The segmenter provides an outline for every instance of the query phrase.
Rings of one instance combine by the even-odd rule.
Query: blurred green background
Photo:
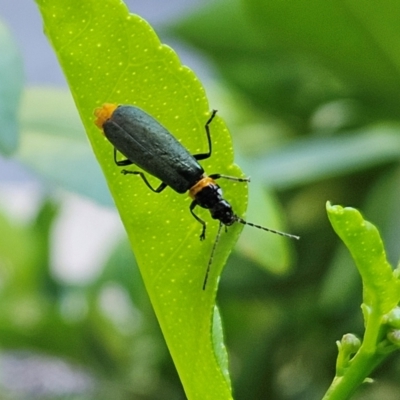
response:
[[[211,104],[227,122],[233,136],[238,162],[252,179],[248,220],[261,223],[273,214],[277,227],[302,236],[299,242],[284,241],[272,246],[276,238],[263,232],[247,229],[223,272],[218,299],[225,329],[235,399],[320,400],[333,378],[337,351],[335,341],[347,332],[362,334],[361,282],[347,252],[332,231],[325,214],[325,201],[356,207],[381,230],[390,261],[396,266],[399,257],[400,217],[400,123],[400,3],[390,0],[377,3],[362,1],[336,1],[220,0],[201,3],[195,11],[168,25],[156,27],[161,36],[195,51],[199,60],[210,67],[203,79]],[[95,271],[80,279],[66,278],[73,246],[61,256],[54,245],[69,216],[65,199],[82,197],[99,208],[113,207],[105,183],[85,138],[74,106],[67,90],[23,85],[23,60],[10,32],[0,23],[0,151],[12,160],[2,162],[2,171],[11,161],[40,184],[40,193],[27,191],[24,200],[0,186],[0,381],[2,399],[185,399],[183,392],[144,289],[133,256],[118,223],[106,225],[94,217],[80,246],[89,247],[94,230],[103,230],[103,251]],[[354,399],[398,399],[400,360],[396,355],[374,372],[375,384],[362,387]],[[13,211],[19,200],[30,206],[29,212]],[[54,266],[63,263],[64,274]],[[135,13],[134,1],[129,8]]]

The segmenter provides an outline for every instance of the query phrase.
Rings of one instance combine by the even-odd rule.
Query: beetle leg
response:
[[[125,175],[129,174],[138,175],[142,178],[146,185],[154,192],[159,193],[163,191],[167,186],[163,181],[156,189],[152,187],[150,183],[148,181],[144,173],[140,171],[133,171],[125,170],[125,169],[120,172],[123,173]]]
[[[134,163],[129,160],[130,159],[118,160],[117,157],[117,150],[114,146],[114,160],[116,165],[119,166],[126,166],[134,164]]]
[[[194,155],[192,156],[197,160],[202,160],[206,159],[210,157],[212,152],[212,144],[210,131],[209,126],[214,118],[217,112],[217,110],[213,110],[210,117],[206,123],[205,125],[205,129],[207,137],[209,149],[207,153],[203,153]]]
[[[206,227],[206,223],[199,217],[193,211],[197,204],[197,203],[194,199],[190,205],[190,211],[193,216],[196,220],[202,224],[202,231],[200,237],[200,239],[201,241],[205,239]]]

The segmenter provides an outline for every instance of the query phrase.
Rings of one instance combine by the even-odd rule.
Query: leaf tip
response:
[[[326,209],[329,215],[330,214],[340,214],[344,212],[344,208],[342,206],[338,205],[332,205],[330,201],[327,201],[326,204]]]

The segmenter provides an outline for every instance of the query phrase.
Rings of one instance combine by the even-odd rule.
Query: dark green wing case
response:
[[[139,108],[132,106],[119,106],[114,112],[109,120],[103,125],[104,133],[107,138],[121,154],[148,173],[156,177],[179,193],[183,193],[190,189],[201,177],[204,171],[197,161],[171,134],[167,129],[151,116]]]

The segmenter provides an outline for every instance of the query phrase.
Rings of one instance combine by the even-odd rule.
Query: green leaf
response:
[[[18,145],[18,118],[17,114],[23,85],[23,72],[22,59],[18,49],[11,35],[4,24],[0,21],[0,114],[0,152],[6,155],[12,154],[16,149]]]
[[[221,367],[222,372],[226,381],[230,383],[230,380],[228,368],[228,356],[226,348],[223,341],[223,330],[221,316],[218,307],[215,306],[213,316],[213,338],[214,348],[215,354],[218,360]]]
[[[150,26],[138,16],[130,15],[124,4],[116,0],[78,2],[70,0],[38,0],[47,35],[53,46],[69,83],[72,93],[95,153],[104,171],[111,192],[129,236],[147,289],[171,353],[189,399],[231,399],[230,386],[215,355],[214,346],[211,336],[214,305],[218,276],[229,253],[242,228],[236,225],[223,234],[215,255],[207,288],[202,290],[204,275],[218,224],[212,222],[205,211],[198,214],[208,222],[208,239],[203,244],[199,242],[200,227],[187,210],[191,200],[167,189],[161,194],[153,194],[138,178],[123,176],[114,164],[112,147],[93,124],[93,110],[105,102],[136,105],[147,111],[171,131],[193,153],[207,148],[204,126],[210,112],[204,90],[192,71],[182,65],[174,52],[160,43]],[[237,176],[242,173],[233,163],[232,147],[228,132],[220,117],[212,123],[213,156],[202,164],[207,171]],[[245,211],[246,186],[228,182],[224,185],[225,195],[239,215]]]
[[[337,342],[339,350],[336,367],[336,375],[323,400],[342,400],[350,398],[360,384],[367,379],[375,367],[381,363],[389,354],[397,349],[397,333],[390,324],[396,322],[396,307],[400,299],[400,284],[387,260],[382,241],[376,227],[364,219],[358,211],[350,207],[332,206],[328,201],[327,206],[328,217],[335,231],[345,244],[349,250],[361,276],[363,285],[363,302],[362,307],[364,318],[365,332],[362,343],[353,335],[344,335],[341,342]]]
[[[400,299],[400,288],[399,281],[395,278],[391,267],[386,258],[384,247],[377,228],[369,222],[363,219],[362,215],[356,210],[350,207],[332,206],[327,202],[327,208],[329,219],[335,231],[348,248],[355,262],[363,282],[363,300],[364,304],[378,314],[382,315],[387,313],[395,307]]]

